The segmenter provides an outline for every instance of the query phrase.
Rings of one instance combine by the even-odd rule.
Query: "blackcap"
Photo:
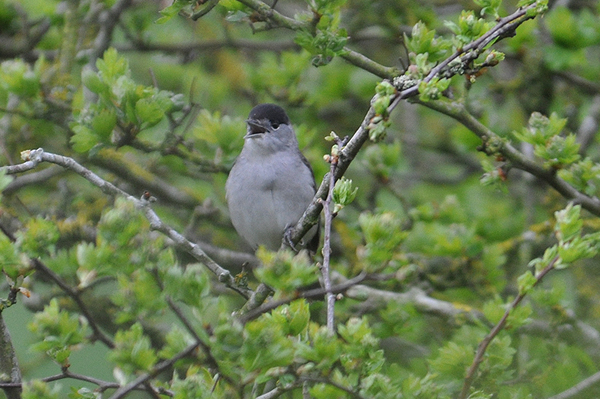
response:
[[[270,250],[276,251],[282,246],[282,239],[287,238],[286,232],[296,224],[310,203],[316,191],[314,176],[310,165],[299,149],[297,139],[287,114],[282,108],[274,104],[259,104],[252,109],[247,120],[247,129],[243,148],[232,169],[226,183],[226,196],[232,223],[240,236],[255,250],[261,245]],[[304,237],[300,245],[315,253],[319,242],[318,226],[314,226]]]

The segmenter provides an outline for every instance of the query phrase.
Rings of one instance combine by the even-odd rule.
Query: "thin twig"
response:
[[[476,58],[487,45],[510,35],[520,24],[533,17],[528,14],[530,10],[536,8],[536,3],[518,10],[512,14],[500,20],[499,23],[478,39],[458,50],[430,71],[423,80],[428,82],[445,71],[444,69],[454,60],[470,52],[469,59]],[[348,143],[340,153],[340,160],[335,175],[335,181],[343,176],[350,164],[369,137],[369,125],[376,114],[374,109],[370,106],[360,126],[353,135]],[[319,214],[322,209],[322,203],[326,197],[329,190],[330,179],[326,175],[311,203],[292,231],[291,238],[292,243],[297,243],[311,227],[317,223]],[[418,82],[412,86],[398,91],[387,110],[387,114],[391,114],[401,101],[418,95]],[[298,28],[295,23],[291,23],[286,17],[276,13],[272,14],[277,16],[277,22],[283,21],[281,26],[294,30]],[[256,10],[260,1],[256,0],[242,0],[243,3]],[[374,96],[371,100],[372,104],[378,96]],[[444,75],[448,79],[450,71]],[[598,211],[600,215],[600,201]],[[586,205],[582,204],[587,210]],[[459,72],[451,72],[455,74]]]
[[[99,340],[109,348],[114,349],[115,345],[111,338],[101,330],[88,308],[80,296],[80,292],[69,285],[56,273],[48,267],[39,259],[31,259],[32,262],[36,270],[50,278],[70,297],[74,300],[83,316],[84,316],[93,332],[93,339]]]
[[[199,343],[195,342],[171,358],[158,363],[151,371],[143,374],[131,382],[119,388],[109,399],[121,399],[133,390],[137,389],[137,387],[145,383],[159,374],[173,366],[177,361],[190,355],[194,352],[199,345]]]
[[[321,298],[329,292],[324,288],[318,288],[298,293],[297,296],[272,301],[263,304],[255,308],[244,313],[239,318],[240,323],[246,323],[258,317],[262,314],[266,313],[278,307],[289,303],[297,299],[314,299]],[[363,281],[367,277],[367,273],[361,273],[355,277],[333,287],[328,291],[334,295],[344,292]]]
[[[326,324],[328,332],[333,335],[335,332],[335,318],[334,314],[335,296],[331,291],[332,286],[330,272],[331,242],[331,236],[333,213],[331,207],[333,200],[333,194],[335,183],[335,172],[339,159],[337,152],[338,143],[336,143],[329,160],[330,161],[329,184],[328,193],[326,199],[323,203],[323,211],[325,220],[324,225],[324,243],[322,251],[323,257],[322,274],[324,287],[326,291]]]
[[[428,102],[421,102],[422,105],[447,115],[455,119],[481,138],[484,144],[493,143],[498,153],[502,154],[510,162],[513,167],[523,170],[546,182],[565,198],[579,204],[585,209],[595,215],[600,217],[600,199],[596,197],[591,197],[579,191],[569,183],[559,177],[554,169],[545,167],[521,152],[508,142],[503,139],[469,113],[464,104],[459,102],[430,101]]]
[[[477,375],[477,371],[483,359],[483,357],[489,345],[505,326],[509,315],[520,303],[524,299],[528,292],[520,292],[515,298],[498,323],[494,326],[490,332],[480,343],[478,347],[473,361],[467,372],[462,389],[458,397],[460,399],[465,399],[468,397],[470,389]],[[556,263],[560,258],[557,255],[541,272],[537,274],[535,283],[532,285],[535,286],[552,270],[553,270]]]

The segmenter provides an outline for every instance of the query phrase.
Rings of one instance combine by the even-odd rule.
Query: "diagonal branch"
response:
[[[451,117],[461,123],[474,133],[481,138],[484,144],[492,143],[499,153],[503,155],[506,159],[510,161],[512,166],[525,171],[546,182],[565,198],[579,204],[584,208],[596,216],[600,216],[600,200],[596,197],[591,197],[579,191],[556,174],[556,170],[550,168],[546,168],[525,155],[484,125],[468,112],[463,103],[456,102],[432,101],[421,104]]]
[[[78,174],[102,190],[105,194],[124,197],[135,204],[143,213],[150,223],[151,228],[162,233],[171,239],[176,247],[188,253],[204,265],[217,276],[218,280],[247,299],[253,294],[250,289],[238,285],[230,272],[222,267],[213,260],[196,244],[189,241],[185,237],[162,221],[149,205],[150,201],[144,199],[140,200],[130,195],[113,184],[103,179],[71,158],[46,152],[42,148],[34,150],[25,151],[21,154],[26,161],[20,164],[0,168],[8,174],[18,174],[36,168],[39,163],[46,162],[59,165]]]
[[[465,399],[468,397],[470,389],[477,375],[477,371],[482,361],[486,351],[489,345],[505,326],[509,315],[520,303],[524,299],[528,292],[520,292],[515,298],[498,323],[494,326],[490,332],[480,343],[478,347],[473,361],[467,372],[462,389],[457,399]],[[545,268],[536,275],[536,280],[533,286],[536,286],[549,272],[553,270],[556,263],[560,258],[557,255]]]
[[[479,56],[490,45],[505,38],[512,36],[518,27],[527,20],[534,18],[540,5],[536,2],[525,7],[519,9],[512,14],[499,20],[497,24],[479,38],[459,49],[431,70],[423,79],[414,81],[407,87],[395,79],[393,83],[397,86],[397,91],[392,97],[387,112],[387,118],[391,114],[401,101],[417,96],[419,92],[418,88],[421,81],[429,82],[436,77],[449,78],[459,73],[457,69],[448,68],[451,62],[460,58],[461,64],[467,65]],[[586,209],[600,216],[600,200],[588,197],[581,193],[564,181],[543,168],[539,165],[528,162],[525,170],[547,181],[564,196],[569,199],[574,199]],[[375,109],[371,106],[367,112],[360,126],[340,153],[340,161],[334,177],[334,182],[343,176],[349,166],[369,137],[369,129],[376,114]],[[297,243],[311,227],[317,223],[319,214],[322,209],[322,203],[325,199],[329,190],[330,180],[329,174],[326,174],[313,200],[290,234],[292,243]],[[517,161],[515,166],[525,166],[525,157],[511,146],[506,147]],[[465,125],[476,133],[483,128],[489,130],[475,118],[471,118]],[[431,101],[423,104],[433,109],[442,110],[435,108],[439,102]],[[249,4],[262,3],[257,0],[242,0],[244,4],[253,7]],[[371,100],[371,105],[379,98],[377,94]],[[276,11],[271,10],[274,16]],[[459,108],[454,112],[460,112]]]
[[[191,355],[197,348],[200,344],[199,342],[195,342],[170,359],[160,362],[151,371],[141,375],[134,380],[118,389],[114,393],[109,399],[119,399],[124,397],[132,391],[137,389],[140,385],[144,384],[164,371],[170,368],[179,360]]]

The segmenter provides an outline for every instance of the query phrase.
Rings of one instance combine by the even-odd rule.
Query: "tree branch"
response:
[[[529,12],[539,6],[534,3],[515,12],[499,21],[493,28],[476,40],[458,50],[431,70],[422,80],[428,82],[437,76],[450,77],[458,74],[457,70],[447,68],[450,63],[460,57],[462,63],[468,63],[479,56],[488,45],[513,34],[519,25],[535,16],[530,16]],[[369,134],[369,127],[376,113],[372,106],[367,112],[360,126],[353,135],[347,145],[343,147],[340,153],[340,161],[335,173],[334,182],[343,176],[352,161],[368,138]],[[318,216],[322,209],[322,202],[326,197],[329,190],[330,179],[328,174],[326,174],[313,200],[290,234],[292,243],[296,244],[318,220]],[[419,94],[418,89],[419,81],[413,82],[408,88],[394,78],[394,84],[398,90],[387,109],[387,115],[391,114],[401,101],[414,97]],[[556,184],[563,190],[569,190],[572,199],[576,194],[583,196],[562,180],[563,184]],[[244,0],[243,3],[253,8],[249,3],[261,3],[255,0]],[[370,100],[372,104],[377,100],[378,96],[376,95]],[[597,208],[600,215],[600,201],[598,201]],[[427,106],[437,102],[427,102]],[[482,126],[479,121],[473,121]],[[569,188],[565,187],[565,183]]]
[[[260,15],[262,20],[266,22],[273,23],[277,26],[286,28],[295,31],[306,30],[310,31],[314,29],[311,21],[304,23],[292,18],[285,16],[263,2],[256,0],[238,0],[243,4],[254,10]],[[340,57],[352,64],[377,76],[384,79],[389,79],[402,73],[399,68],[392,67],[386,67],[370,59],[362,54],[351,49],[345,46]]]
[[[190,345],[179,353],[171,358],[159,363],[149,372],[141,375],[131,382],[117,389],[109,399],[119,399],[124,397],[133,390],[137,389],[137,387],[147,382],[162,372],[173,366],[177,361],[190,355],[194,352],[199,345],[197,341],[196,343]]]
[[[487,348],[491,342],[500,332],[504,327],[511,312],[517,307],[527,294],[527,292],[520,292],[515,298],[500,320],[489,333],[480,343],[478,347],[473,361],[466,374],[462,389],[458,397],[460,399],[466,399],[469,395],[470,389],[476,377],[477,370],[482,361]],[[540,281],[552,270],[553,270],[556,263],[560,258],[557,255],[542,271],[537,274],[535,283],[533,284],[532,288],[539,284]]]
[[[21,374],[18,362],[11,338],[10,334],[2,316],[2,312],[0,310],[0,376],[2,376],[1,382],[8,382],[13,386],[0,386],[3,389],[7,399],[21,399]],[[3,380],[8,377],[8,381]]]
[[[59,275],[49,268],[39,259],[31,259],[35,269],[47,276],[51,279],[70,297],[74,300],[83,316],[85,317],[93,332],[93,338],[98,340],[105,344],[109,348],[114,348],[114,343],[111,338],[102,332],[88,308],[80,296],[80,292],[67,284]]]
[[[71,158],[46,152],[41,149],[25,151],[21,154],[25,160],[23,163],[11,166],[7,166],[0,168],[8,174],[15,174],[34,169],[41,162],[57,164],[78,174],[102,190],[105,194],[123,197],[132,202],[141,210],[150,223],[151,228],[162,233],[171,239],[176,247],[188,253],[204,265],[217,276],[218,280],[247,299],[251,296],[252,292],[249,288],[239,286],[229,271],[223,268],[215,262],[196,244],[189,241],[179,233],[164,223],[150,207],[148,200],[139,200],[120,189],[113,184],[104,180],[94,173],[81,165]]]
[[[596,216],[600,216],[600,199],[583,194],[557,175],[555,170],[550,168],[545,168],[531,159],[504,140],[469,113],[463,103],[442,101],[431,101],[427,102],[420,102],[420,104],[449,116],[461,123],[483,140],[484,144],[492,143],[499,153],[501,153],[506,159],[510,161],[512,166],[525,171],[546,182],[564,197],[581,206]]]
[[[320,299],[329,292],[335,294],[346,292],[357,284],[363,281],[367,277],[366,273],[361,273],[355,277],[337,285],[332,287],[328,290],[324,288],[318,288],[298,293],[298,295],[293,297],[276,300],[265,303],[242,314],[239,318],[240,322],[244,324],[258,317],[262,314],[266,313],[278,307],[289,303],[297,299]]]
[[[600,381],[600,371],[599,371],[574,386],[563,392],[557,395],[551,397],[548,399],[567,399],[571,398],[576,397],[580,394],[585,390],[599,383]]]

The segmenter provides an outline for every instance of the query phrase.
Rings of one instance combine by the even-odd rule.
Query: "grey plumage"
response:
[[[226,195],[232,223],[237,231],[255,250],[260,244],[271,250],[279,250],[285,230],[294,225],[300,218],[310,203],[316,191],[314,176],[310,165],[299,149],[296,137],[287,115],[281,107],[273,104],[259,104],[249,114],[244,146],[229,175],[226,185]],[[318,229],[316,225],[306,235],[303,241],[308,243],[307,247],[315,252],[318,245]]]

